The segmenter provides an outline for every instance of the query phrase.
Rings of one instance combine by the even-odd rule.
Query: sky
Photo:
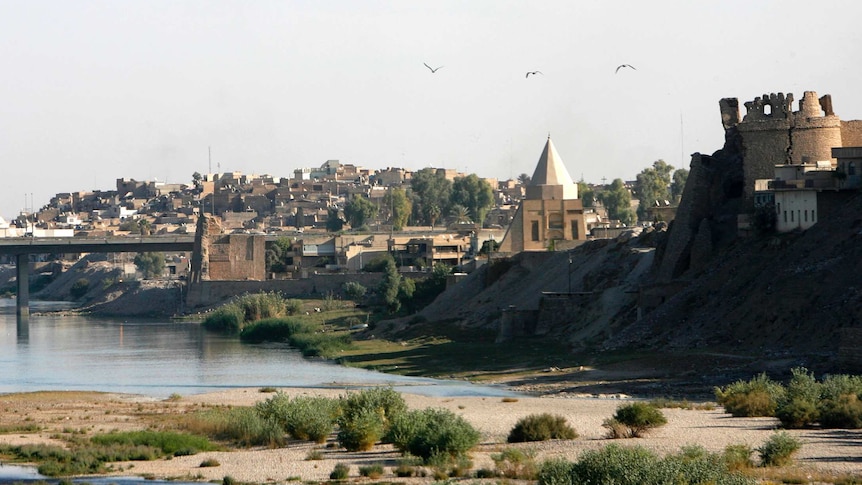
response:
[[[298,168],[319,166],[331,158],[371,169],[443,167],[503,180],[532,173],[549,134],[573,179],[594,183],[620,178],[628,180],[660,158],[677,168],[688,168],[691,152],[712,153],[724,143],[718,100],[734,96],[742,103],[769,92],[793,93],[798,101],[805,90],[832,95],[835,113],[844,120],[862,119],[862,31],[858,30],[862,1],[792,0],[511,1],[507,0],[361,1],[169,0],[0,0],[0,215],[9,220],[25,209],[43,207],[55,193],[114,189],[118,177],[189,184],[193,173],[228,171],[289,177]]]

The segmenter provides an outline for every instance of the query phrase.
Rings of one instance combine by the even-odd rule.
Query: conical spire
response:
[[[577,187],[574,183],[561,158],[557,152],[549,135],[545,146],[532,177],[529,185],[534,186],[548,185],[555,186],[563,186],[564,198],[569,199],[573,199],[577,198]]]

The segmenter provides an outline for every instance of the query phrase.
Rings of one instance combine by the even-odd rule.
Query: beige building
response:
[[[555,148],[549,136],[530,182],[526,187],[525,196],[516,212],[500,246],[499,251],[505,253],[515,253],[523,251],[542,251],[551,248],[562,249],[572,247],[586,240],[586,228],[582,201],[578,197],[578,187],[573,181]]]

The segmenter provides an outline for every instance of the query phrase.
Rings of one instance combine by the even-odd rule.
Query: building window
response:
[[[794,218],[794,214],[792,210],[791,209],[790,214],[791,218],[790,219],[791,222],[795,222]]]
[[[549,228],[554,229],[562,229],[564,225],[563,217],[561,213],[557,212],[549,213]]]
[[[538,221],[532,221],[531,226],[531,233],[532,241],[539,241],[539,225]]]
[[[805,210],[804,213],[804,221],[807,222],[808,222],[808,210]]]
[[[783,215],[784,223],[787,223],[787,212],[785,211],[784,210]]]
[[[572,239],[575,240],[579,239],[579,233],[578,220],[571,220],[571,225]]]
[[[848,175],[855,175],[856,170],[856,166],[855,162],[850,161],[848,165]]]

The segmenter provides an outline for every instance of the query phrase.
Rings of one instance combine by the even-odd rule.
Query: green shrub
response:
[[[285,342],[295,335],[305,333],[312,333],[317,329],[316,325],[292,319],[282,318],[266,318],[251,323],[243,327],[239,334],[242,341],[255,343],[264,342]]]
[[[784,466],[792,463],[792,457],[801,447],[801,442],[784,431],[772,435],[761,447],[757,448],[760,458],[762,466]]]
[[[199,467],[203,468],[206,467],[216,467],[220,466],[220,462],[214,459],[206,459],[200,463]]]
[[[841,375],[829,375],[824,378],[821,385],[821,398],[824,400],[836,400],[841,396],[851,394],[862,395],[862,376],[854,375]]]
[[[636,402],[619,406],[614,416],[603,423],[603,426],[609,429],[609,436],[613,438],[618,438],[641,437],[649,431],[653,429],[664,425],[667,421],[662,412],[657,408],[645,402]]]
[[[736,417],[774,416],[777,405],[784,398],[785,390],[781,384],[771,380],[766,374],[763,373],[748,381],[737,381],[723,388],[715,387],[716,400],[724,407],[727,412]]]
[[[88,279],[84,278],[80,278],[71,286],[70,290],[70,294],[73,298],[78,299],[82,297],[89,291],[90,283]]]
[[[301,313],[302,307],[302,301],[298,299],[289,299],[285,301],[285,309],[286,315],[292,316],[293,315],[297,315]]]
[[[276,421],[282,428],[286,432],[295,439],[323,443],[335,427],[335,419],[338,412],[338,404],[336,400],[322,397],[297,396],[292,400],[284,393],[278,392],[265,401],[257,403],[255,408],[262,417]]]
[[[711,454],[701,447],[695,446],[682,449],[681,453],[667,456],[657,461],[650,471],[651,478],[645,483],[660,484],[682,483],[687,484],[740,485],[754,483],[754,480],[729,470],[723,456],[718,454]]]
[[[373,479],[379,478],[383,475],[384,471],[383,466],[379,464],[371,464],[373,465],[361,466],[359,468],[359,475],[365,477]]]
[[[576,485],[577,482],[574,481],[574,464],[562,458],[553,458],[543,462],[540,467],[538,474],[538,485]]]
[[[411,411],[401,414],[394,419],[386,439],[394,445],[399,450],[427,460],[436,452],[445,453],[454,457],[462,455],[479,442],[480,434],[467,421],[448,410],[438,409],[424,409]]]
[[[323,460],[324,458],[324,452],[318,449],[314,449],[316,450],[310,450],[307,454],[305,458],[305,460],[314,461],[319,460]]]
[[[793,399],[778,406],[776,410],[775,415],[781,422],[785,428],[802,428],[810,425],[816,422],[820,419],[820,413],[816,403],[802,398],[793,398]]]
[[[407,406],[401,394],[389,387],[377,387],[350,393],[339,398],[338,402],[341,412],[338,423],[349,422],[361,413],[367,410],[380,415],[385,428],[388,429],[389,423],[397,416],[407,411]]]
[[[381,440],[385,432],[385,426],[384,417],[377,411],[373,409],[365,408],[356,413],[352,414],[349,420],[345,419],[339,419],[339,431],[337,437],[339,444],[349,451],[366,451],[371,449],[375,443]]]
[[[218,308],[205,318],[203,325],[205,329],[229,333],[239,333],[246,324],[260,320],[270,318],[283,317],[289,314],[289,308],[287,300],[275,292],[264,292],[253,294],[245,294],[235,298],[228,303]]]
[[[629,485],[640,485],[650,483],[652,469],[657,460],[656,455],[641,447],[622,447],[614,445],[610,445],[598,450],[586,450],[573,468],[574,483]]]
[[[243,324],[243,315],[241,309],[234,305],[225,305],[215,310],[206,317],[201,325],[207,330],[233,334],[239,333]]]
[[[838,396],[837,398],[828,398],[823,400],[820,404],[820,423],[823,428],[857,429],[862,428],[862,401],[860,401],[856,394],[851,393]]]
[[[497,454],[492,454],[491,458],[494,462],[498,475],[509,479],[536,480],[538,476],[539,468],[535,460],[535,452],[532,450],[527,450],[508,448]]]
[[[751,456],[753,451],[750,446],[743,444],[735,444],[726,446],[723,453],[723,459],[729,471],[737,471],[752,468],[754,465]]]
[[[729,471],[722,456],[708,453],[700,447],[685,447],[681,453],[659,458],[653,453],[641,447],[621,447],[614,444],[599,450],[590,450],[583,453],[579,461],[571,467],[571,481],[566,480],[564,463],[553,463],[544,473],[540,472],[540,484],[558,483],[631,485],[652,484],[700,484],[723,485],[754,485],[754,479]],[[543,481],[543,477],[548,477],[548,481]]]
[[[774,415],[781,421],[783,426],[787,428],[799,428],[811,425],[819,420],[818,404],[822,390],[821,384],[817,382],[813,374],[803,367],[798,367],[791,370],[792,377],[786,389],[785,396],[779,401]]]
[[[566,421],[564,417],[547,413],[528,415],[519,420],[509,434],[507,440],[510,443],[520,442],[541,441],[553,439],[573,439],[578,437],[577,433]]]
[[[349,474],[349,466],[343,463],[337,463],[334,468],[330,474],[330,479],[335,480],[344,480],[348,478]]]
[[[342,289],[347,297],[354,300],[359,300],[365,295],[367,291],[366,287],[359,283],[355,281],[349,281],[342,284]]]

